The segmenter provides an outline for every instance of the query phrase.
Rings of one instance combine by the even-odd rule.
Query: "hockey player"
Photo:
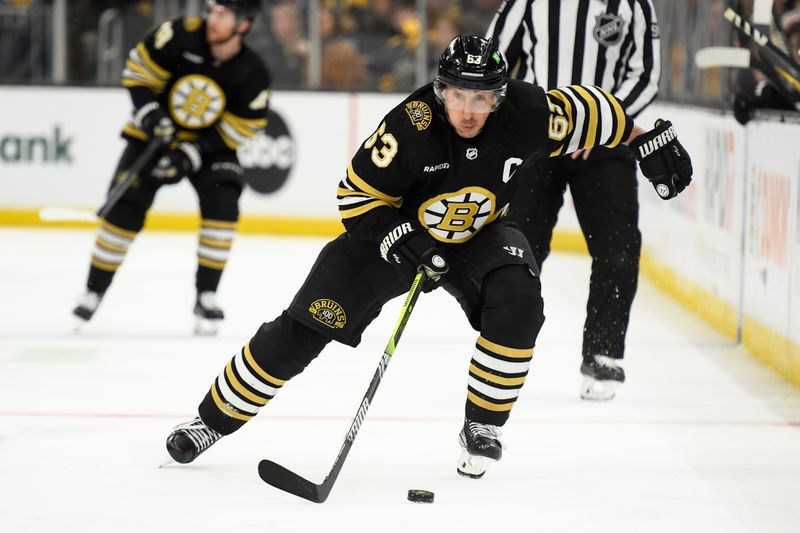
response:
[[[86,294],[81,297],[73,312],[82,324],[92,318],[135,236],[143,227],[145,216],[160,186],[188,178],[198,195],[201,215],[196,282],[197,296],[194,309],[197,321],[196,333],[213,335],[224,315],[216,300],[216,291],[230,251],[239,214],[238,202],[243,186],[243,173],[236,154],[238,145],[265,127],[270,81],[270,75],[263,61],[242,42],[260,8],[259,0],[208,0],[205,19],[190,16],[164,22],[130,51],[122,79],[132,98],[134,111],[122,134],[128,143],[120,159],[116,173],[119,177],[137,158],[151,139],[160,137],[163,147],[101,222],[91,261]]]
[[[550,251],[550,242],[567,185],[592,259],[592,268],[583,334],[580,396],[590,400],[611,400],[626,377],[620,361],[624,358],[626,332],[638,281],[641,235],[638,225],[638,187],[635,161],[624,147],[575,150],[569,156],[540,160],[519,170],[530,177],[519,189],[509,216],[516,221],[529,241],[540,268]],[[498,46],[516,77],[549,89],[570,84],[593,84],[611,92],[622,104],[627,114],[634,118],[651,103],[657,94],[661,70],[659,30],[652,0],[564,0],[560,2],[541,0],[507,0],[499,9],[487,32],[498,40]]]
[[[649,178],[674,191],[675,184],[689,179],[692,164],[668,122],[647,133],[635,126],[614,97],[595,86],[548,91],[527,83],[506,79],[505,63],[491,39],[457,36],[442,54],[435,81],[417,90],[387,114],[355,154],[338,189],[339,210],[347,231],[325,246],[290,306],[274,321],[264,324],[219,374],[199,406],[199,417],[176,427],[166,440],[167,451],[179,463],[191,462],[222,436],[236,431],[274,397],[287,381],[304,370],[331,340],[357,347],[362,333],[387,301],[407,291],[415,273],[422,269],[426,274],[426,292],[440,286],[458,300],[472,327],[479,332],[470,360],[465,418],[460,434],[462,454],[457,467],[459,474],[477,478],[503,454],[498,428],[504,425],[526,379],[537,335],[544,319],[538,270],[525,237],[503,217],[518,180],[513,170],[528,157],[546,157],[566,153],[569,147],[614,146],[626,140],[645,147],[642,169]]]

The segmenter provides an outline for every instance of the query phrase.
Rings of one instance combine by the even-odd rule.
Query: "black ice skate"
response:
[[[491,463],[501,459],[503,446],[499,438],[500,432],[498,426],[478,423],[465,419],[464,425],[459,435],[459,442],[463,450],[458,463],[457,470],[460,475],[476,479],[481,478]]]
[[[606,401],[613,399],[618,389],[625,380],[625,374],[623,369],[619,365],[619,360],[603,355],[595,355],[584,359],[580,369],[581,374],[584,376],[580,393],[582,399]]]
[[[103,294],[91,291],[88,291],[78,299],[76,307],[71,311],[77,320],[76,329],[77,330],[91,319],[96,311],[103,297]]]
[[[166,441],[166,447],[169,454],[175,462],[183,464],[189,463],[206,450],[213,444],[223,436],[220,433],[206,426],[198,416],[196,418],[188,422],[175,426]]]
[[[216,298],[216,293],[211,291],[206,291],[198,293],[194,309],[194,313],[196,318],[195,327],[195,334],[200,335],[216,335],[219,326],[224,318],[224,314],[219,305]]]

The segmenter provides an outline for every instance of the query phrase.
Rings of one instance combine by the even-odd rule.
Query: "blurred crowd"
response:
[[[309,0],[263,0],[264,15],[258,19],[247,39],[250,45],[263,56],[273,72],[274,88],[388,91],[407,91],[430,78],[442,49],[456,34],[483,34],[502,0],[428,0],[423,10],[415,0],[319,0],[315,17],[309,16]],[[738,46],[737,37],[722,15],[729,5],[747,17],[752,13],[752,0],[655,0],[662,41],[663,72],[660,98],[664,100],[727,107],[742,86],[741,78],[729,68],[698,70],[694,63],[694,53],[707,46]],[[67,84],[114,84],[128,49],[164,17],[199,10],[200,0],[112,0],[108,1],[70,0],[67,4]],[[0,83],[46,83],[52,59],[49,18],[54,0],[0,0]],[[796,54],[800,46],[800,8],[796,0],[774,0],[776,39]],[[117,28],[110,42],[108,27]]]

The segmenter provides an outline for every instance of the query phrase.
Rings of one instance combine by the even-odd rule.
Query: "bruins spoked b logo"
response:
[[[221,116],[225,109],[226,99],[221,87],[211,78],[197,74],[193,74],[182,77],[175,83],[170,92],[169,104],[175,121],[183,128],[192,129],[202,129],[215,123]]]
[[[495,195],[486,189],[479,187],[467,187],[458,191],[442,194],[428,200],[419,207],[418,216],[420,223],[427,227],[431,236],[440,241],[450,243],[460,243],[468,240],[486,223],[496,218]]]
[[[334,301],[329,299],[320,299],[313,301],[308,310],[312,315],[314,319],[322,323],[331,328],[338,329],[343,328],[347,320],[346,315],[341,305]]]

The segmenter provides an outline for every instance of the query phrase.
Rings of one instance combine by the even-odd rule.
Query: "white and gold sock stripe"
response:
[[[274,377],[259,366],[253,357],[248,343],[232,359],[213,383],[211,389],[211,395],[218,409],[231,418],[246,422],[256,415],[259,409],[268,403],[277,393],[286,381]]]
[[[127,252],[130,245],[136,236],[136,232],[125,230],[109,223],[102,219],[97,235],[91,261],[92,265],[99,269],[111,272],[115,272],[120,266]]]
[[[533,354],[533,348],[518,349],[496,344],[479,335],[469,369],[468,388],[468,401],[481,408],[496,412],[506,412],[511,410],[525,381]]]
[[[236,229],[236,222],[203,219],[201,225],[199,237],[198,254],[198,262],[202,266],[218,270],[224,269],[229,256]]]

